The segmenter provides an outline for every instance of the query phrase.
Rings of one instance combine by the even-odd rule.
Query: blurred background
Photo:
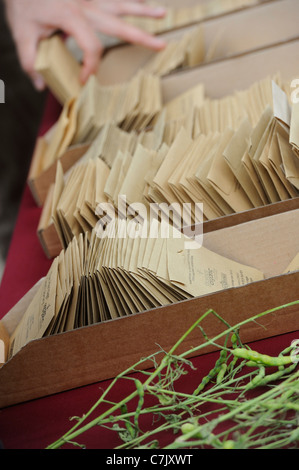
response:
[[[0,0],[0,79],[4,81],[5,87],[5,103],[0,105],[0,280],[2,275],[5,261],[18,212],[20,201],[26,180],[33,149],[44,104],[45,94],[36,92],[31,83],[20,67],[14,44],[6,23],[3,2]]]

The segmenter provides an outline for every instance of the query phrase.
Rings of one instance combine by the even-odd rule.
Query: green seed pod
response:
[[[233,333],[231,337],[231,341],[232,343],[236,343],[237,341],[237,337],[236,333]]]
[[[243,359],[252,360],[256,360],[252,358],[252,351],[249,350],[245,348],[234,348],[236,349],[232,350],[233,355],[234,355],[239,358]]]
[[[295,429],[291,432],[290,437],[290,442],[297,441],[299,441],[299,427]]]
[[[255,351],[250,350],[243,348],[237,348],[232,351],[233,354],[239,358],[246,359],[250,361],[254,361],[259,364],[262,364],[266,366],[278,366],[287,365],[292,362],[292,356],[282,356],[274,357],[259,353]]]
[[[222,448],[225,449],[234,449],[235,447],[235,442],[232,440],[228,440],[224,442]]]
[[[191,438],[200,439],[205,439],[209,437],[209,438],[214,439],[215,437],[205,426],[204,424],[203,426],[199,425],[188,422],[184,423],[181,427],[182,434],[185,435],[189,433],[193,433]]]
[[[247,361],[246,364],[247,367],[253,367],[255,368],[259,365],[255,362],[257,361]]]
[[[231,341],[233,348],[236,348],[238,343],[238,335],[234,332],[231,337]]]
[[[259,384],[260,385],[265,385],[271,382],[273,382],[279,379],[287,374],[291,372],[295,369],[297,365],[296,364],[292,364],[287,367],[277,371],[264,377]]]
[[[259,366],[259,371],[257,375],[253,378],[249,384],[248,383],[247,389],[250,389],[255,387],[259,385],[260,385],[261,381],[264,379],[265,375],[265,367],[263,366]]]
[[[226,363],[222,364],[219,372],[218,373],[216,381],[217,385],[221,383],[225,374],[227,369],[227,365],[225,364]]]

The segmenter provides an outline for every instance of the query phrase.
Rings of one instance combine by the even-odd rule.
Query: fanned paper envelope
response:
[[[299,159],[290,146],[287,140],[282,136],[278,134],[278,142],[281,154],[282,164],[284,173],[287,180],[291,183],[293,187],[299,190]]]
[[[298,253],[289,264],[285,270],[284,273],[288,273],[293,272],[299,270],[299,253]]]
[[[263,205],[263,201],[255,187],[242,160],[244,156],[248,151],[249,147],[249,141],[252,131],[252,127],[247,116],[242,122],[240,126],[236,131],[229,142],[223,152],[223,157],[248,197],[254,207],[259,207]]]
[[[202,295],[231,287],[237,287],[255,281],[263,279],[264,275],[258,270],[241,264],[221,256],[203,247],[193,250],[184,250],[184,240],[180,239],[171,238],[167,240],[169,257],[168,267],[170,280],[193,296],[197,296]]]
[[[55,315],[57,288],[58,260],[56,257],[46,277],[25,313],[21,323],[18,326],[10,339],[10,355],[13,355],[20,350],[23,345],[36,338],[42,337],[51,321]]]
[[[82,86],[79,79],[80,71],[80,65],[70,52],[64,42],[59,35],[55,35],[50,38],[41,40],[39,44],[37,57],[35,65],[35,70],[41,74],[61,104],[63,105],[69,100],[78,96],[81,90]]]
[[[73,239],[53,262],[51,267],[10,340],[10,357],[31,340],[53,334],[132,314],[148,309],[173,303],[182,300],[233,287],[241,286],[264,278],[263,273],[256,269],[233,261],[198,245],[190,247],[190,240],[169,224],[155,220],[150,223],[140,223],[133,219],[115,219],[99,232],[96,227],[89,236],[81,234]]]
[[[299,125],[299,103],[293,103],[292,106],[291,116],[290,131],[290,136],[289,141],[294,150],[299,158],[299,131],[298,133]]]
[[[75,98],[67,101],[66,102],[58,119],[53,128],[53,131],[47,147],[43,157],[43,168],[46,169],[61,156],[64,155],[63,154],[71,144],[76,131],[77,125],[77,103]]]
[[[253,207],[245,192],[223,157],[223,153],[227,147],[228,143],[233,136],[234,131],[230,129],[227,129],[223,136],[221,143],[215,155],[207,177],[214,188],[229,205],[236,212],[247,210]]]

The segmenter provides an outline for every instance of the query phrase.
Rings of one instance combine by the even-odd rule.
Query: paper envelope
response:
[[[273,163],[278,157],[278,152],[276,146],[277,141],[276,139],[278,132],[288,136],[288,131],[284,128],[282,124],[274,118],[273,119],[271,129],[269,133],[268,138],[259,158],[259,162],[262,164],[271,180],[273,184],[280,201],[281,200],[285,200],[289,198],[289,194],[285,187],[282,180],[286,178],[281,179],[275,170]]]
[[[284,170],[285,175],[288,181],[299,191],[299,160],[293,151],[287,140],[280,135],[278,135],[278,141],[281,153],[282,163]]]
[[[224,150],[223,155],[224,159],[245,192],[254,207],[259,207],[263,204],[263,200],[260,196],[255,186],[252,181],[242,159],[248,150],[249,144],[249,140],[252,130],[252,128],[249,119],[246,117],[241,124]]]
[[[299,153],[299,131],[298,133],[299,125],[299,102],[297,103],[293,103],[292,108],[291,114],[290,133],[289,141],[290,143],[293,147],[297,154],[298,151]]]
[[[221,145],[216,153],[207,177],[212,186],[235,212],[245,211],[252,208],[253,206],[240,184],[223,157],[223,152],[235,132],[229,128],[224,134]]]

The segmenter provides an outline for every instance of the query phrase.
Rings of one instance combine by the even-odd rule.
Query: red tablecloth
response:
[[[42,449],[60,437],[71,428],[70,417],[83,415],[97,400],[101,392],[110,382],[106,381],[101,383],[95,384],[13,406],[0,410],[0,440],[4,449]],[[18,218],[7,261],[6,267],[0,289],[0,318],[43,276],[47,273],[51,263],[45,256],[36,236],[36,231],[41,211],[36,205],[27,186],[21,204]],[[112,449],[121,443],[115,434],[98,427],[82,436],[79,441],[83,443],[90,449]],[[199,381],[212,367],[216,358],[215,352],[194,359],[194,364],[198,372],[186,376],[184,386],[189,389],[198,385]],[[260,352],[275,355],[299,336],[297,332],[257,342],[252,347],[257,347]],[[46,107],[45,116],[40,130],[41,135],[54,122],[60,109],[56,102],[50,97]],[[120,388],[116,387],[110,399],[116,400],[125,396],[126,386],[124,382]],[[148,421],[144,426],[151,426]]]
[[[36,204],[27,185],[26,185],[20,206],[17,221],[12,239],[0,288],[0,319],[4,316],[31,287],[48,271],[51,261],[46,258],[39,242],[38,242],[36,233],[41,213],[41,209]],[[40,127],[40,135],[43,135],[56,120],[61,108],[54,98],[50,95],[47,101],[43,120]]]

